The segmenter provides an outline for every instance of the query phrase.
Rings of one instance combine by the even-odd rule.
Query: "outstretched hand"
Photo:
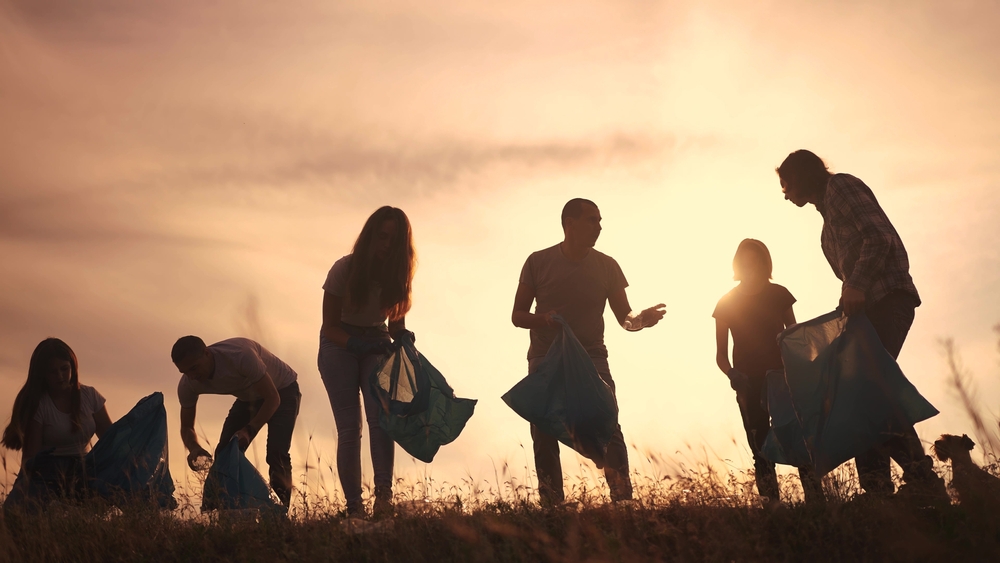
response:
[[[640,315],[642,322],[642,326],[647,327],[655,326],[665,315],[665,304],[662,303],[646,309],[641,312]]]

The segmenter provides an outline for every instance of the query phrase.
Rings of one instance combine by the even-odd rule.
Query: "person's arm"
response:
[[[515,296],[511,319],[514,326],[521,328],[532,329],[536,329],[550,327],[557,327],[558,323],[551,317],[557,313],[554,311],[550,311],[543,314],[531,314],[530,309],[531,305],[535,298],[535,293],[533,288],[524,283],[519,283]]]
[[[633,313],[624,287],[608,295],[608,302],[616,318],[621,326],[627,330],[634,332],[649,327],[655,326],[665,315],[665,304],[662,303],[644,310],[638,313]]]
[[[782,319],[785,329],[797,323],[795,317],[792,307],[790,307],[782,314]]]
[[[42,423],[32,419],[25,430],[23,441],[22,458],[22,465],[26,460],[30,459],[39,453],[42,448],[42,436],[43,428]]]
[[[240,449],[246,449],[254,436],[270,419],[279,407],[281,399],[270,375],[266,373],[251,387],[256,396],[263,398],[263,404],[248,424],[243,428],[237,431],[235,435],[239,440]]]
[[[729,327],[727,323],[719,319],[716,319],[716,336],[717,348],[716,361],[719,368],[727,377],[732,367],[729,358],[729,344],[728,339]]]
[[[194,424],[196,416],[196,405],[191,407],[181,407],[180,412],[181,434],[182,442],[189,452],[187,459],[189,467],[196,472],[198,469],[194,463],[200,457],[206,457],[211,458],[209,452],[203,448],[199,442],[194,428]]]
[[[321,333],[330,342],[342,348],[347,348],[347,342],[350,337],[340,326],[340,322],[342,314],[343,298],[328,291],[324,291],[324,295],[322,309],[322,322]]]
[[[101,409],[93,414],[96,427],[95,431],[98,439],[100,439],[112,423],[108,412],[106,406],[102,406]]]
[[[850,274],[845,273],[846,278],[843,283],[841,304],[846,314],[852,315],[865,309],[865,293],[881,272],[890,249],[892,239],[898,236],[869,189],[860,180],[850,176],[838,175],[827,189],[826,204],[855,225],[862,238],[862,244],[858,258]]]

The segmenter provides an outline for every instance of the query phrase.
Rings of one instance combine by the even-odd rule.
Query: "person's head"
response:
[[[40,400],[47,393],[53,396],[69,392],[71,399],[71,417],[73,430],[78,430],[80,426],[80,391],[78,361],[74,352],[65,342],[56,338],[47,338],[37,345],[30,359],[27,380],[15,399],[10,423],[3,433],[2,443],[8,448],[18,450],[23,449],[24,433],[36,411]]]
[[[781,165],[776,169],[785,198],[801,208],[807,203],[817,203],[824,191],[831,174],[822,159],[810,151],[804,149],[800,149],[788,155]]]
[[[594,247],[602,229],[600,212],[596,204],[589,200],[581,198],[573,198],[564,205],[561,216],[562,227],[567,241],[578,242],[589,247]]]
[[[411,306],[412,282],[416,261],[411,226],[406,214],[399,208],[384,206],[375,211],[367,220],[354,245],[348,278],[350,303],[346,304],[355,309],[361,308],[369,297],[372,284],[377,283],[380,287],[380,309],[391,321],[403,318]]]
[[[190,379],[197,381],[211,378],[214,373],[214,359],[203,340],[196,336],[189,335],[179,338],[172,347],[171,354],[171,359],[182,375],[186,376]]]
[[[766,246],[761,241],[754,239],[744,239],[739,245],[733,260],[734,280],[755,282],[769,280],[772,276],[772,263],[770,254]]]

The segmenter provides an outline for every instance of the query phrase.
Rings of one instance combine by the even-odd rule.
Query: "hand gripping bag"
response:
[[[458,437],[473,414],[477,399],[457,398],[441,373],[431,365],[427,359],[417,351],[412,342],[402,340],[394,353],[390,355],[373,370],[369,377],[370,389],[380,402],[379,423],[391,438],[413,457],[426,463],[430,463],[441,446],[452,442]]]
[[[784,367],[784,376],[768,376],[768,392],[773,425],[763,449],[764,456],[778,463],[798,464],[804,449],[819,475],[823,475],[844,462],[887,440],[894,432],[936,415],[937,411],[906,378],[895,361],[883,346],[872,324],[865,315],[844,316],[838,310],[788,328],[778,336]],[[800,439],[795,437],[795,421],[799,426]]]
[[[158,391],[140,400],[125,416],[111,425],[87,456],[92,475],[91,487],[97,494],[112,500],[149,500],[157,503],[161,508],[175,509],[177,504],[174,498],[174,484],[169,470],[166,415],[163,394]]]
[[[564,319],[557,315],[553,318],[562,326],[537,370],[524,378],[501,397],[505,403],[524,419],[596,463],[599,468],[603,467],[607,447],[617,426],[618,410],[614,394],[608,385],[601,379],[593,362]]]
[[[284,513],[286,509],[261,475],[240,449],[238,438],[234,436],[226,447],[219,451],[205,481],[201,508],[202,512],[216,510],[258,509]]]

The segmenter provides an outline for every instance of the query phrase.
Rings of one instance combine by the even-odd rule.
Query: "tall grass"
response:
[[[194,479],[178,490],[179,509],[169,513],[141,505],[113,507],[96,500],[82,505],[56,503],[40,514],[8,513],[0,521],[0,561],[311,561],[316,560],[377,561],[829,561],[1000,560],[1000,520],[965,511],[961,506],[921,508],[899,502],[857,498],[858,484],[853,464],[847,463],[823,479],[829,502],[821,506],[803,505],[799,478],[791,474],[781,476],[784,506],[766,506],[757,498],[752,471],[737,470],[692,447],[680,456],[666,457],[653,451],[632,449],[635,502],[611,504],[605,481],[591,465],[582,462],[567,475],[567,504],[551,511],[540,508],[527,455],[520,464],[497,459],[492,480],[478,480],[468,475],[456,482],[439,481],[430,473],[396,481],[397,517],[371,523],[345,519],[332,458],[316,450],[311,439],[288,518],[247,513],[202,515],[199,510],[201,481]],[[983,411],[953,343],[943,342],[950,384],[968,416],[988,471],[998,475],[996,416]]]

